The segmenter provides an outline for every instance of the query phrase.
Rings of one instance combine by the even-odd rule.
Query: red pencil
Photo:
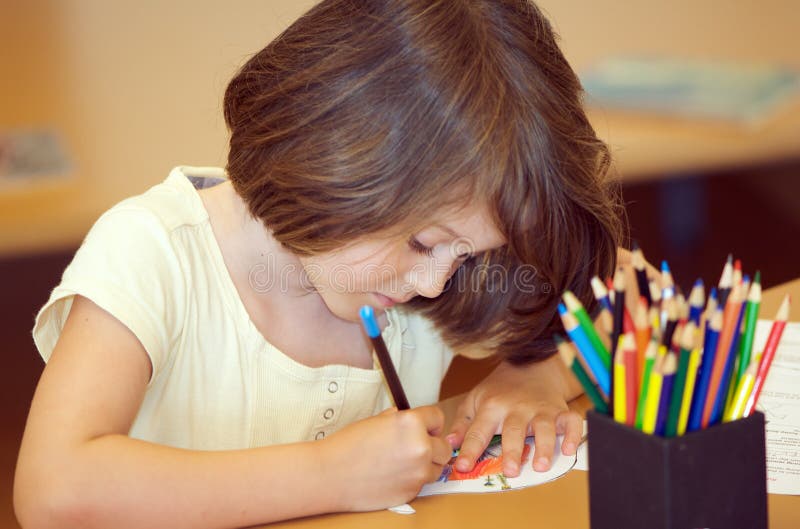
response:
[[[787,293],[779,309],[770,331],[759,366],[752,391],[745,407],[744,416],[749,416],[754,409],[757,402],[776,352],[780,339],[788,319],[790,304],[790,295]]]
[[[636,343],[633,333],[625,333],[623,340],[623,360],[625,364],[625,384],[626,388],[625,392],[626,400],[626,423],[630,426],[634,426],[635,422],[637,401],[639,390],[638,384],[639,378],[639,374]],[[622,381],[617,382],[622,384]]]

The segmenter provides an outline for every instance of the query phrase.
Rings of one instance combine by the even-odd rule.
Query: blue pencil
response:
[[[670,401],[672,396],[672,392],[677,366],[676,356],[673,352],[669,352],[665,360],[663,374],[661,393],[659,401],[655,429],[655,434],[663,436],[665,433],[666,425]]]
[[[596,351],[584,330],[580,327],[576,318],[569,312],[564,304],[560,302],[558,309],[560,315],[565,329],[570,339],[575,345],[583,358],[595,380],[598,384],[601,390],[606,396],[610,396],[610,376],[609,371],[605,366],[600,356]]]
[[[705,302],[704,295],[704,285],[702,279],[697,279],[690,293],[689,300],[690,311],[688,319],[692,322],[699,328],[700,326],[700,321],[704,307]]]
[[[710,383],[718,340],[722,323],[722,310],[718,308],[712,317],[710,322],[706,327],[703,344],[703,352],[700,369],[692,401],[687,431],[695,431],[701,429],[703,410]]]
[[[590,282],[595,297],[600,304],[606,309],[613,314],[613,307],[609,297],[608,290],[602,280],[598,276],[594,276]]]

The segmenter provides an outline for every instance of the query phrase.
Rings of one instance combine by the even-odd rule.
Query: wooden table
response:
[[[559,479],[543,485],[505,493],[437,496],[416,499],[411,504],[417,512],[413,515],[401,515],[386,511],[324,515],[270,525],[269,528],[350,529],[399,529],[453,527],[463,528],[518,527],[550,529],[554,528],[589,529],[588,473],[574,470]],[[768,495],[769,525],[770,529],[796,529],[800,515],[800,496]],[[789,283],[767,290],[762,303],[761,314],[767,318],[773,317],[784,294],[790,291],[794,299],[800,298],[800,278]],[[588,403],[583,396],[571,404],[574,409],[584,411]],[[452,399],[444,403],[446,410],[453,411],[456,403]],[[799,320],[796,310],[793,320]]]

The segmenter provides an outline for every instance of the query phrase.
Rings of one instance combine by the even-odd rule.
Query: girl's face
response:
[[[300,258],[310,284],[320,295],[331,312],[337,317],[354,322],[359,321],[358,310],[362,305],[372,305],[378,313],[398,303],[404,303],[419,295],[431,298],[440,295],[446,282],[465,259],[472,255],[502,246],[506,242],[494,224],[485,206],[470,206],[446,215],[421,230],[403,237],[364,239],[332,252]]]

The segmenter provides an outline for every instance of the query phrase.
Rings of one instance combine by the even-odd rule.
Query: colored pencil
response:
[[[408,410],[410,406],[403,388],[383,339],[381,335],[380,330],[374,315],[374,309],[370,306],[363,306],[360,310],[360,315],[364,327],[372,343],[382,371],[390,391],[395,404],[398,410]]]
[[[678,311],[677,302],[674,298],[664,299],[662,306],[662,323],[665,323],[663,332],[661,338],[661,344],[670,347],[672,340],[678,321]]]
[[[648,322],[648,308],[647,303],[644,297],[640,297],[639,302],[635,310],[634,319],[634,329],[637,354],[637,378],[641,380],[644,367],[644,359],[646,351],[652,335],[652,329]]]
[[[647,392],[642,427],[642,431],[649,434],[655,433],[663,379],[663,356],[660,362],[658,358],[649,375],[649,380],[647,386]]]
[[[741,302],[739,298],[739,285],[734,285],[729,296],[723,312],[722,328],[716,350],[711,378],[705,404],[703,410],[702,425],[704,429],[710,424],[716,400],[720,391],[727,391],[721,385],[735,331],[737,333],[736,323],[738,319]]]
[[[718,285],[718,302],[719,306],[725,306],[733,284],[733,258],[732,254],[729,254],[723,269]]]
[[[650,289],[646,271],[646,263],[643,252],[637,242],[633,240],[632,257],[632,262],[636,277],[639,292],[639,296],[644,298],[648,308],[652,305],[652,299],[650,293]]]
[[[627,333],[622,337],[623,355],[623,362],[625,366],[625,378],[620,380],[620,384],[624,383],[625,387],[626,422],[630,427],[635,425],[636,408],[639,385],[637,350],[635,342],[635,338],[632,333]]]
[[[754,384],[757,371],[759,366],[757,362],[752,362],[748,367],[737,385],[731,404],[725,412],[723,422],[729,422],[743,417],[747,401],[752,391]]]
[[[646,405],[651,372],[657,357],[658,343],[656,340],[650,340],[645,354],[644,367],[642,371],[642,376],[640,380],[637,406],[636,413],[635,427],[642,431]]]
[[[675,294],[675,288],[673,278],[668,264],[666,260],[661,262],[661,283],[662,287],[661,294],[662,301],[661,304],[660,323],[662,328],[667,325],[667,308],[668,304],[667,301],[673,298]]]
[[[625,281],[624,270],[619,267],[615,273],[613,281],[614,293],[614,312],[613,310],[614,321],[613,330],[611,338],[611,353],[613,354],[616,350],[619,338],[623,331],[624,323],[625,301]]]
[[[699,430],[702,426],[702,417],[703,411],[707,397],[716,354],[716,350],[723,318],[721,309],[718,308],[711,317],[709,323],[706,327],[704,336],[701,363],[695,390],[692,400],[688,427],[688,431],[694,431]]]
[[[702,314],[704,309],[705,301],[704,285],[702,279],[697,279],[694,284],[689,296],[689,320],[693,322],[698,329],[700,327]]]
[[[611,301],[609,297],[609,292],[603,281],[597,276],[593,276],[590,282],[593,293],[595,297],[602,306],[613,313],[613,309]]]
[[[677,429],[677,435],[684,435],[687,430],[689,416],[691,408],[692,400],[695,388],[701,359],[701,351],[697,343],[697,337],[699,333],[696,331],[692,345],[692,349],[686,378]]]
[[[756,324],[760,308],[761,296],[760,271],[757,271],[749,291],[747,301],[743,335],[740,342],[739,357],[739,366],[736,378],[736,386],[743,376],[749,365],[751,360]]]
[[[613,416],[615,421],[623,424],[627,423],[627,410],[626,383],[625,385],[627,367],[625,363],[624,345],[625,335],[619,337],[619,343],[616,350],[613,367],[614,371],[613,400]]]
[[[572,292],[567,290],[562,297],[569,312],[573,314],[591,342],[606,367],[610,369],[611,363],[611,357],[609,352],[605,345],[600,338],[594,327],[594,323],[579,300]]]
[[[607,414],[608,410],[607,404],[583,367],[577,360],[574,348],[558,335],[554,335],[554,339],[556,343],[559,354],[566,366],[573,372],[589,398],[592,402],[597,412]]]
[[[677,435],[678,431],[679,419],[689,367],[691,352],[692,351],[696,327],[693,322],[689,322],[682,331],[679,356],[678,355],[677,369],[675,374],[671,397],[668,409],[667,420],[665,428],[665,436],[670,437]]]
[[[705,309],[703,313],[701,325],[701,331],[704,332],[705,330],[705,326],[718,307],[718,296],[716,287],[712,287],[707,300]]]
[[[672,395],[677,366],[676,353],[669,351],[665,360],[662,375],[661,393],[659,399],[656,423],[654,433],[664,436],[668,412],[669,407]]]
[[[655,280],[650,280],[649,282],[651,302],[651,307],[660,305],[662,298],[661,289],[658,284]]]
[[[736,321],[735,328],[720,386],[720,390],[712,414],[711,423],[717,423],[721,421],[724,411],[729,403],[733,398],[733,394],[736,388],[736,375],[737,363],[739,360],[739,345],[741,337],[741,330],[743,327],[746,305],[743,300],[748,296],[750,281],[748,276],[744,276],[740,284],[740,297],[743,301],[740,305],[738,317]]]
[[[571,340],[577,348],[579,353],[583,358],[592,375],[597,382],[604,395],[610,396],[610,377],[609,370],[606,366],[601,358],[599,353],[595,350],[593,345],[573,314],[569,312],[565,305],[559,304],[558,308],[562,321],[564,327]]]
[[[787,322],[788,318],[791,301],[789,294],[787,294],[782,302],[772,326],[765,346],[763,352],[755,379],[752,391],[746,405],[744,415],[745,417],[750,415],[755,408],[773,360],[782,334]]]

